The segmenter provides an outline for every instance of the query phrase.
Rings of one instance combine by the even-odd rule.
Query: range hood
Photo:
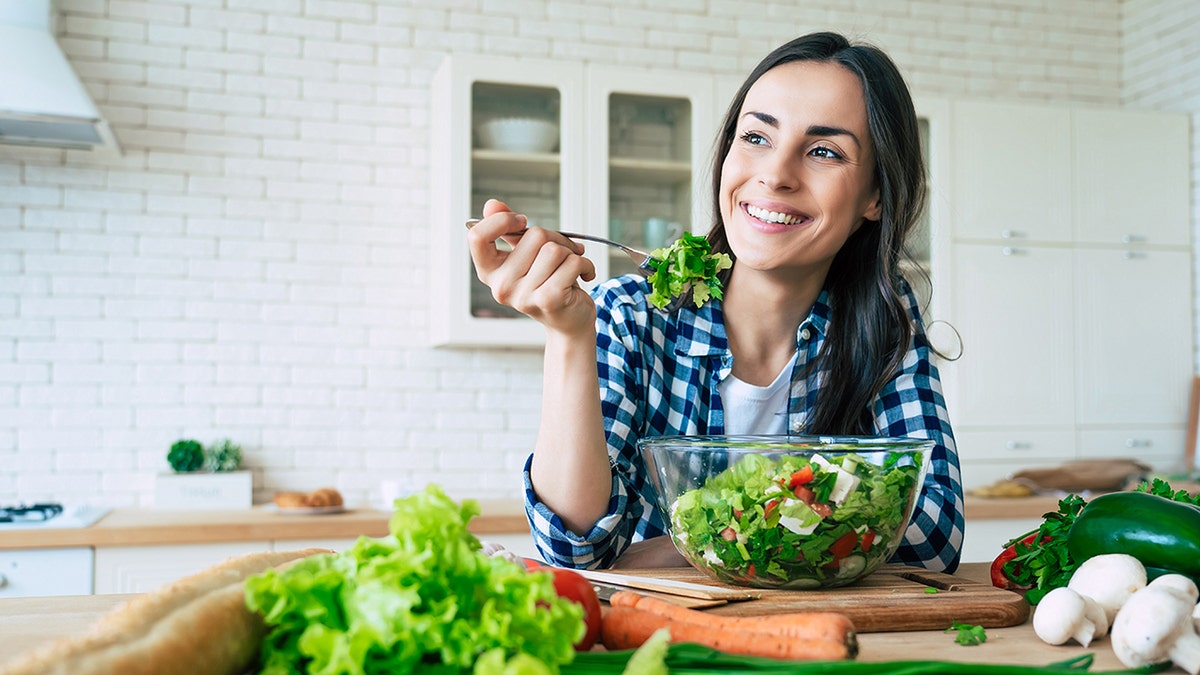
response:
[[[0,0],[0,143],[120,152],[114,136],[56,42],[53,32],[55,14],[50,0]]]

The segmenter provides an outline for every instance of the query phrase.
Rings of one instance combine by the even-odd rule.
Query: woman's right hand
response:
[[[584,246],[553,231],[535,227],[526,229],[527,217],[512,212],[502,201],[491,199],[484,206],[482,219],[468,231],[467,236],[471,256],[479,279],[490,288],[496,301],[503,305],[509,306],[538,321],[548,328],[565,334],[594,331],[595,305],[588,293],[579,286],[578,279],[589,281],[595,278],[594,264],[583,256]],[[501,250],[495,242],[502,238],[513,247],[512,251]],[[506,238],[504,234],[521,231],[523,236]]]

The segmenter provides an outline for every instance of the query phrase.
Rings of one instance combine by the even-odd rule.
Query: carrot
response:
[[[629,607],[659,615],[675,623],[687,623],[705,627],[716,632],[731,631],[742,631],[767,634],[796,639],[823,639],[843,643],[856,632],[853,623],[846,615],[832,612],[799,612],[757,617],[731,617],[710,614],[676,605],[661,599],[642,595],[631,591],[617,591],[609,600],[610,605]]]
[[[717,630],[694,623],[674,622],[663,616],[626,606],[613,606],[605,612],[601,626],[601,641],[608,650],[631,649],[638,647],[660,628],[667,628],[673,643],[685,642],[701,644],[727,653],[790,660],[839,660],[851,658],[857,654],[857,642],[852,634],[842,641],[817,638],[796,638],[773,634],[740,630]]]

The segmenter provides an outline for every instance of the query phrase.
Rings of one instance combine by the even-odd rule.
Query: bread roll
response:
[[[336,489],[327,487],[315,490],[308,495],[307,502],[310,507],[326,507],[341,506],[343,503],[343,499],[340,493]]]
[[[0,668],[0,675],[139,675],[188,673],[192,674],[235,675],[244,673],[254,658],[266,630],[260,618],[245,607],[244,580],[273,566],[282,568],[308,556],[331,552],[321,548],[295,551],[254,553],[237,557],[132,599],[105,615],[83,635],[54,641]]]

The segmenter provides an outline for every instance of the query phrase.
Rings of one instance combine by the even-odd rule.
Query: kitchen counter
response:
[[[958,645],[951,634],[940,631],[870,633],[860,634],[860,661],[932,660],[1043,665],[1089,653],[1096,656],[1092,671],[1113,670],[1123,668],[1113,654],[1107,637],[1087,648],[1076,646],[1051,646],[1039,641],[1028,621],[1021,626],[987,629],[987,643],[969,647]],[[104,613],[130,597],[126,595],[0,599],[0,632],[6,639],[0,641],[0,664],[37,645],[55,638],[79,633]],[[963,566],[958,575],[980,581],[987,581],[987,564],[971,563]],[[1183,672],[1174,668],[1169,672]]]
[[[368,507],[347,510],[341,513],[317,515],[283,513],[272,505],[234,510],[115,509],[92,526],[84,528],[63,528],[0,530],[0,550],[43,548],[161,545],[270,540],[373,537],[387,535],[390,512]],[[514,501],[481,501],[481,514],[472,519],[469,529],[478,536],[493,534],[528,534],[529,526],[521,503]]]

